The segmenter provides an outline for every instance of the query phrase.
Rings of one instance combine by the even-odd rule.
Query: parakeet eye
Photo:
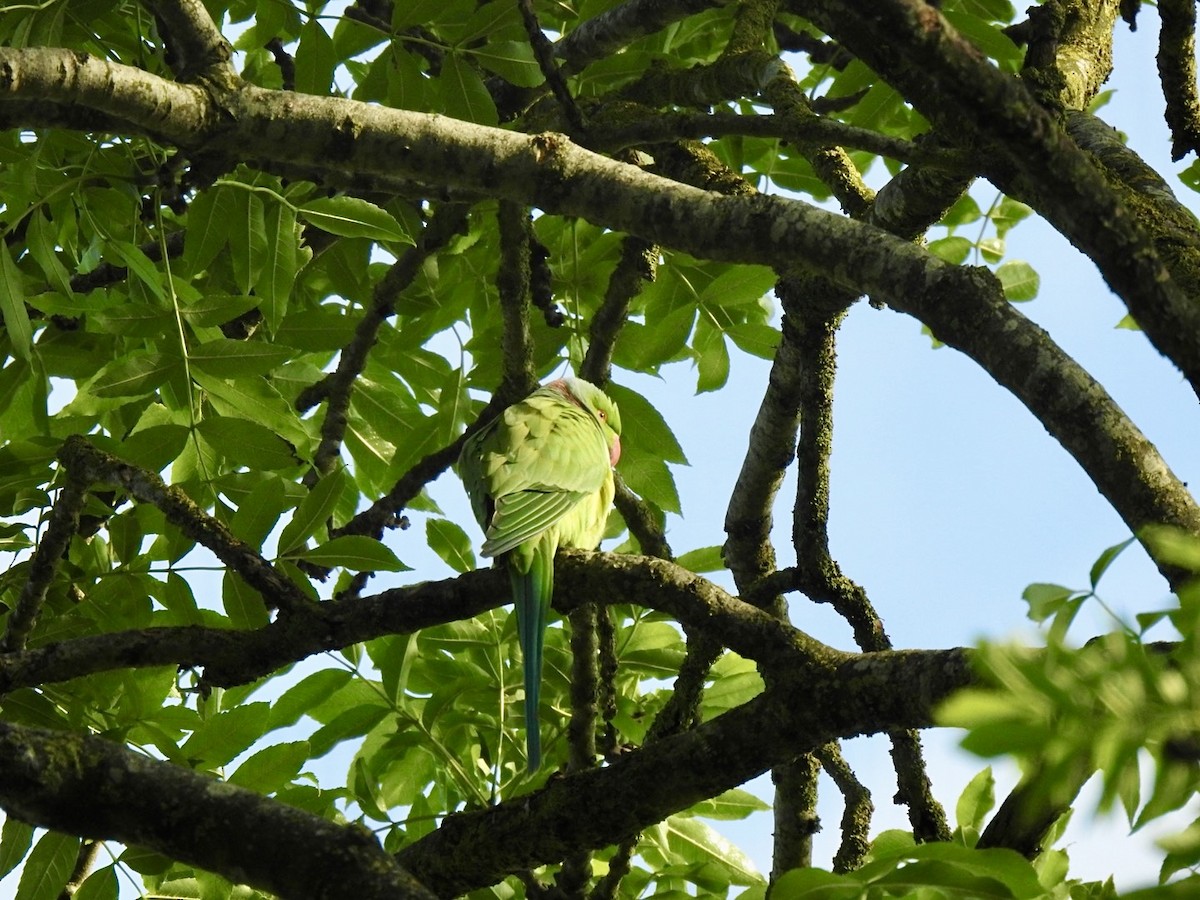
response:
[[[606,420],[607,416],[605,411],[601,410],[598,410],[597,413],[598,418],[602,420]]]

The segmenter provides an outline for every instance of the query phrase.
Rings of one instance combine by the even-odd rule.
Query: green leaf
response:
[[[319,228],[332,234],[348,237],[358,237],[409,244],[414,243],[403,227],[390,213],[378,206],[360,198],[345,196],[335,196],[308,201],[299,208],[298,213],[304,219]]]
[[[495,104],[481,78],[469,63],[457,54],[447,54],[443,59],[441,72],[438,82],[441,91],[445,114],[460,119],[478,124],[493,126],[498,125],[498,115]]]
[[[56,900],[68,882],[75,865],[80,845],[80,838],[49,830],[35,845],[24,865],[15,896],[15,900]]]
[[[234,535],[256,548],[260,548],[283,512],[291,504],[286,496],[283,480],[275,475],[256,478],[252,490],[239,501],[238,509],[229,522],[229,526]]]
[[[697,357],[697,368],[698,372],[696,392],[701,393],[718,390],[724,387],[727,382],[730,370],[730,359],[725,334],[713,326],[707,319],[701,318],[696,326],[692,348]]]
[[[623,443],[623,452],[618,468],[629,488],[643,498],[653,503],[666,512],[680,513],[680,501],[674,479],[666,463],[658,456],[646,453],[638,449],[631,452],[624,449]]]
[[[1042,622],[1059,612],[1070,598],[1077,596],[1078,592],[1072,589],[1059,585],[1040,583],[1035,583],[1026,587],[1022,594],[1022,598],[1029,604],[1028,616],[1033,621]]]
[[[237,629],[246,630],[260,628],[268,624],[270,619],[265,603],[261,595],[247,584],[239,575],[231,570],[226,570],[222,580],[222,604],[232,626]]]
[[[155,472],[159,472],[177,458],[182,451],[188,438],[188,430],[185,426],[167,423],[148,427],[138,431],[121,441],[115,449],[120,457]]]
[[[974,222],[981,218],[983,214],[975,200],[968,194],[963,194],[954,204],[941,220],[942,224],[949,227],[956,227]]]
[[[767,266],[749,265],[737,265],[729,267],[714,279],[701,291],[698,301],[702,306],[728,307],[758,303],[772,290],[778,278],[774,270]]]
[[[688,810],[688,814],[721,820],[742,820],[754,813],[771,809],[771,805],[757,796],[743,789],[734,788],[712,798],[700,802]]]
[[[51,288],[68,297],[73,293],[70,283],[70,274],[59,258],[55,248],[54,225],[47,219],[46,210],[35,210],[28,218],[26,234],[30,253],[44,273]]]
[[[300,29],[299,42],[295,57],[295,88],[296,92],[320,95],[328,95],[337,62],[333,47],[333,42],[316,17],[310,17]]]
[[[959,828],[964,831],[971,829],[980,830],[986,816],[995,807],[995,782],[990,765],[976,774],[966,786],[958,799],[956,806],[956,821]]]
[[[256,752],[240,765],[229,778],[229,782],[265,795],[275,792],[292,781],[309,758],[309,745],[307,741],[297,741],[270,746]]]
[[[270,705],[261,701],[238,706],[218,713],[203,721],[181,749],[185,757],[199,767],[214,768],[226,765],[248,748],[266,732],[270,719]]]
[[[998,236],[1003,237],[1018,223],[1032,215],[1033,211],[1031,207],[1021,202],[1005,196],[993,209],[988,215],[996,228]]]
[[[754,323],[744,323],[730,326],[727,330],[727,334],[740,349],[750,354],[763,359],[770,360],[774,358],[775,351],[781,339],[781,332],[777,329],[764,324]]]
[[[343,470],[339,469],[324,476],[313,488],[300,504],[279,537],[279,556],[290,556],[303,549],[304,542],[326,526],[346,486],[346,476]]]
[[[163,304],[167,305],[167,296],[164,286],[164,275],[140,248],[129,242],[111,239],[107,244],[108,251],[117,258],[138,281],[142,284]]]
[[[667,835],[668,847],[688,862],[699,863],[714,863],[729,871],[731,883],[739,885],[751,885],[760,883],[763,879],[750,857],[705,823],[696,819],[675,815],[668,818],[664,824]]]
[[[31,845],[34,832],[33,826],[14,818],[10,815],[6,815],[3,826],[0,830],[0,879],[16,868],[25,857]]]
[[[774,883],[771,896],[775,900],[847,900],[860,900],[865,894],[865,885],[851,874],[840,875],[815,868],[798,868],[785,873]]]
[[[207,268],[225,246],[230,237],[232,219],[235,212],[234,190],[220,184],[198,194],[189,205],[188,216],[188,227],[185,235],[183,259],[193,274],[198,274]]]
[[[223,224],[229,234],[229,260],[233,271],[236,288],[240,293],[249,294],[258,280],[266,253],[266,235],[265,212],[263,200],[251,191],[242,189],[232,192],[230,217]]]
[[[998,26],[971,15],[947,8],[942,10],[943,14],[952,25],[987,55],[1000,62],[1016,63],[1021,59],[1022,51]]]
[[[291,348],[259,340],[238,340],[218,338],[201,344],[190,350],[189,357],[192,368],[217,378],[230,379],[244,376],[265,375],[296,354]]]
[[[338,715],[326,725],[317,730],[310,738],[311,754],[314,759],[325,754],[340,742],[366,734],[388,715],[392,712],[389,707],[373,704],[362,704],[350,708]]]
[[[98,330],[111,334],[137,338],[146,338],[159,337],[175,327],[175,320],[168,309],[155,305],[133,301],[128,301],[115,307],[89,312],[87,317],[89,325]]]
[[[1090,583],[1093,590],[1097,588],[1100,580],[1111,565],[1123,551],[1135,542],[1136,538],[1130,537],[1129,539],[1107,548],[1096,560],[1089,573]]]
[[[616,403],[620,411],[622,428],[621,439],[623,448],[631,447],[672,463],[687,464],[687,460],[679,443],[663,417],[642,395],[631,389],[611,382],[604,390]]]
[[[950,236],[929,242],[926,248],[932,254],[945,261],[955,265],[959,265],[965,262],[975,245],[971,240],[960,236]]]
[[[0,314],[13,352],[18,358],[28,362],[32,357],[32,326],[25,304],[25,293],[22,281],[22,276],[13,259],[7,244],[0,248]]]
[[[273,203],[265,212],[266,244],[264,265],[255,286],[256,293],[264,299],[261,307],[269,333],[274,334],[278,329],[287,311],[298,265],[297,226],[297,215],[294,208],[284,203]]]
[[[480,64],[515,86],[529,88],[537,87],[544,82],[545,78],[537,62],[533,49],[527,41],[493,41],[484,47],[472,52]]]
[[[355,334],[356,319],[340,310],[321,307],[320,308],[289,313],[280,324],[275,336],[280,343],[307,351],[338,350],[350,342]]]
[[[1032,300],[1036,297],[1040,286],[1040,276],[1027,262],[1019,260],[1007,260],[997,268],[996,274],[1000,281],[1007,299],[1013,302],[1020,302]]]
[[[426,522],[426,537],[429,547],[456,572],[463,573],[473,570],[477,564],[470,539],[463,529],[455,523],[445,519],[430,518]]]
[[[260,297],[236,294],[204,293],[196,300],[180,309],[182,316],[190,325],[202,327],[218,326],[237,318],[258,306],[261,301]]]
[[[277,729],[292,725],[303,715],[337,693],[351,681],[354,675],[343,668],[320,670],[304,677],[301,681],[286,690],[273,705],[270,716],[270,729]]]
[[[676,559],[676,564],[697,574],[720,571],[725,568],[723,557],[723,547],[719,545],[714,545],[693,550],[683,554]]]
[[[182,360],[177,356],[154,352],[139,352],[118,358],[102,368],[90,385],[89,392],[96,397],[104,398],[144,396],[154,391],[182,368]]]
[[[277,390],[260,377],[249,377],[227,380],[209,375],[199,370],[192,370],[193,379],[210,395],[209,399],[220,414],[233,418],[249,418],[274,431],[303,453],[307,450],[310,440],[294,409]]]
[[[355,571],[385,571],[398,572],[412,570],[397,558],[394,552],[380,541],[364,535],[343,535],[332,539],[313,548],[287,554],[324,567],[342,567]]]
[[[117,900],[119,894],[118,883],[114,865],[109,865],[92,872],[84,881],[72,896],[72,900]]]
[[[1179,528],[1171,526],[1152,526],[1145,526],[1140,535],[1150,549],[1152,557],[1156,560],[1180,567],[1193,572],[1200,572],[1200,539]]]
[[[272,430],[249,419],[215,416],[206,419],[199,424],[198,431],[212,447],[224,457],[236,464],[260,471],[271,471],[291,469],[300,462],[295,448]]]

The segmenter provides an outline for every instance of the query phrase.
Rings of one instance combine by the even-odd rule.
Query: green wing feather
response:
[[[537,725],[544,638],[553,590],[553,559],[559,546],[594,549],[601,539],[614,494],[612,467],[619,452],[619,414],[609,398],[588,382],[574,380],[549,384],[506,410],[465,444],[458,466],[476,517],[486,532],[482,555],[506,558],[518,620],[518,633],[523,653],[528,762],[531,771],[540,764],[540,733]]]

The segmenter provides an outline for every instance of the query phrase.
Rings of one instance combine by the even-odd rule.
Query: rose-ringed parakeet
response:
[[[616,405],[597,386],[580,379],[568,378],[550,382],[506,410],[465,443],[459,462],[460,474],[485,537],[481,552],[484,557],[504,557],[509,571],[523,658],[528,765],[531,771],[540,765],[541,752],[538,719],[544,636],[553,590],[554,558],[558,547],[596,549],[602,537],[614,493],[613,468],[619,459],[621,423]]]

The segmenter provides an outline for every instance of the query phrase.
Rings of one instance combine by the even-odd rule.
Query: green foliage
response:
[[[772,895],[787,900],[818,898],[915,897],[1011,898],[1015,900],[1030,900],[1064,895],[1051,884],[1044,884],[1033,864],[1011,850],[974,850],[959,845],[933,843],[914,845],[908,835],[884,833],[876,839],[866,863],[852,874],[838,875],[817,869],[798,869],[781,876]]]
[[[656,246],[636,288],[622,296],[616,336],[600,333],[628,243],[623,233],[538,209],[524,235],[533,248],[513,267],[495,196],[396,177],[368,179],[355,172],[356,119],[346,115],[299,166],[236,158],[237,147],[176,146],[157,127],[113,109],[98,120],[72,118],[85,104],[57,103],[61,124],[0,132],[0,492],[0,608],[11,627],[69,481],[57,454],[67,436],[82,435],[110,461],[137,467],[130,477],[90,483],[80,529],[65,544],[25,644],[38,651],[124,632],[182,627],[267,635],[294,625],[303,639],[295,661],[244,685],[215,689],[187,657],[126,668],[119,652],[112,667],[5,693],[2,721],[97,736],[327,819],[369,828],[389,853],[413,846],[451,816],[541,789],[566,760],[573,677],[568,625],[553,622],[546,637],[547,768],[531,775],[523,766],[520,649],[508,608],[332,649],[308,628],[304,604],[352,600],[366,591],[468,573],[479,565],[465,513],[428,493],[493,391],[610,355],[624,430],[619,472],[650,525],[631,528],[615,514],[607,536],[629,551],[689,510],[674,477],[690,454],[672,428],[689,411],[657,410],[635,386],[684,371],[697,394],[722,390],[746,358],[773,359],[783,336],[772,291],[781,273],[809,262],[746,266]],[[201,5],[231,43],[235,75],[262,90],[283,90],[296,111],[316,96],[449,117],[485,157],[500,131],[563,132],[602,151],[604,130],[677,112],[757,114],[765,94],[758,80],[716,98],[679,102],[664,83],[723,63],[753,4],[723,3],[638,35],[586,66],[560,68],[584,129],[555,107],[516,2],[456,0],[345,4],[275,0],[207,0]],[[1072,622],[1126,542],[1098,559],[1087,591],[1032,584],[1025,594],[1033,620],[1048,627],[1045,653],[986,646],[980,656],[991,687],[962,694],[943,709],[944,722],[968,728],[968,749],[1064,769],[1083,759],[1104,775],[1103,808],[1120,802],[1136,827],[1181,807],[1196,789],[1196,595],[1079,649],[1065,641]],[[915,845],[908,834],[879,834],[864,865],[852,873],[792,871],[776,883],[772,897],[1105,896],[1103,889],[1067,883],[1064,857],[974,850],[996,796],[989,770],[961,794],[954,842]],[[699,801],[646,829],[631,859],[600,847],[589,862],[595,877],[630,866],[618,896],[765,896],[765,879],[716,826],[763,812],[768,804],[741,788]],[[184,69],[152,4],[48,1],[4,5],[0,48],[62,47],[205,93],[217,82]],[[609,604],[614,695],[595,730],[613,758],[645,741],[688,657],[681,626],[633,596]],[[797,65],[796,94],[827,102],[826,125],[859,127],[919,149],[930,124],[895,85],[860,59]],[[944,263],[988,265],[1010,302],[1034,300],[1040,277],[1027,262],[1006,258],[1006,237],[1033,209],[979,187],[950,206],[924,247]],[[833,193],[803,140],[717,132],[689,149],[712,177],[740,177],[739,189],[827,202]],[[119,879],[139,875],[147,895],[204,898],[261,896],[204,869],[134,846],[119,848],[73,894],[79,900],[117,898]],[[0,836],[0,877],[17,872],[17,900],[59,897],[79,857],[80,839],[6,818]],[[1005,30],[1017,14],[1009,0],[946,0],[945,19],[1003,72],[1017,72],[1025,52]],[[765,682],[754,662],[728,651],[708,670],[691,718],[705,723],[762,695]],[[529,346],[513,352],[515,325],[498,286],[508,268],[532,267],[532,294],[562,315],[530,309]],[[617,3],[532,3],[546,33],[571,38]],[[1200,864],[1200,823],[1164,841],[1164,877]],[[1161,556],[1200,572],[1200,548],[1186,535],[1159,534]],[[677,565],[694,573],[726,573],[721,546],[683,552]],[[679,180],[663,144],[649,144],[620,158]],[[865,177],[896,173],[901,163],[852,146],[846,158]],[[1161,653],[1143,638],[1159,622],[1175,628],[1176,647]],[[489,890],[492,896],[524,896],[529,884],[514,876]],[[284,599],[263,589],[264,571],[294,590]],[[541,159],[533,180],[551,187],[558,173]],[[817,35],[783,5],[778,23]],[[154,501],[158,476],[179,493]],[[400,160],[411,150],[399,136],[389,150]],[[1150,796],[1139,793],[1145,767],[1153,769]],[[1200,185],[1195,164],[1180,178]]]
[[[1045,626],[1046,646],[1035,652],[1018,646],[983,645],[977,662],[988,686],[963,691],[941,707],[940,722],[968,729],[962,743],[967,749],[984,756],[1010,756],[1020,760],[1026,772],[1038,772],[1042,785],[1071,784],[1082,774],[1098,773],[1102,787],[1097,808],[1105,812],[1118,804],[1135,830],[1185,806],[1200,788],[1200,770],[1195,749],[1195,724],[1200,715],[1196,640],[1200,594],[1193,586],[1180,592],[1178,607],[1138,614],[1134,623],[1113,617],[1121,629],[1076,647],[1067,641],[1070,627],[1085,602],[1104,603],[1096,593],[1101,579],[1118,555],[1132,543],[1132,538],[1105,550],[1091,567],[1087,592],[1048,584],[1033,584],[1024,592],[1031,618]],[[1161,872],[1164,881],[1178,871],[1200,865],[1200,848],[1194,825],[1160,842],[1166,853]],[[1200,573],[1200,547],[1194,538],[1173,530],[1159,530],[1150,540],[1158,556]],[[1148,629],[1170,626],[1170,643],[1165,645],[1147,640]],[[1056,802],[1050,787],[1043,800]]]

